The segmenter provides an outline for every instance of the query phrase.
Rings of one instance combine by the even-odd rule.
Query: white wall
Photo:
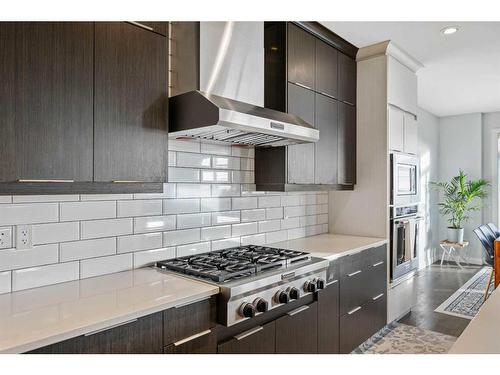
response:
[[[439,238],[439,214],[437,204],[438,198],[436,190],[431,188],[429,182],[438,180],[439,176],[439,140],[440,136],[439,127],[439,118],[428,112],[422,109],[418,108],[417,114],[418,124],[419,152],[421,171],[421,199],[423,203],[421,209],[424,218],[422,222],[419,240],[420,240],[418,252],[420,269],[434,262],[439,254],[437,249]]]
[[[467,174],[469,179],[477,179],[482,177],[482,115],[478,113],[444,117],[440,118],[439,125],[439,181],[448,180],[457,175],[461,168]],[[479,211],[471,214],[471,219],[465,226],[465,238],[471,241],[469,252],[469,258],[471,262],[477,263],[481,263],[482,257],[482,249],[480,244],[472,230],[482,224],[482,213]],[[447,237],[446,230],[449,224],[445,218],[440,215],[439,223],[440,231],[440,238],[443,239]]]
[[[483,222],[487,223],[492,222],[498,225],[498,176],[498,170],[499,166],[498,159],[499,152],[498,145],[498,141],[500,130],[500,112],[496,112],[492,113],[487,113],[482,115],[482,124],[483,160],[482,171],[483,177],[492,183],[489,189],[489,195],[485,202],[483,209]]]

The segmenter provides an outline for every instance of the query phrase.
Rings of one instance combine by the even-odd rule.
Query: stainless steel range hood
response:
[[[264,108],[264,22],[175,22],[171,24],[172,46],[171,69],[171,97],[169,101],[169,137],[174,138],[192,137],[210,141],[220,141],[243,145],[266,146],[282,146],[294,144],[315,142],[319,140],[319,132],[299,117],[273,110]]]

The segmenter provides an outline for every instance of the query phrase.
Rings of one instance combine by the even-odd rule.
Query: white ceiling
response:
[[[489,112],[500,111],[500,22],[321,22],[321,23],[359,48],[390,39],[420,62],[425,66],[418,72],[418,102],[419,106],[438,116],[444,116],[477,112]],[[460,28],[457,33],[447,36],[441,35],[440,30],[453,24]]]

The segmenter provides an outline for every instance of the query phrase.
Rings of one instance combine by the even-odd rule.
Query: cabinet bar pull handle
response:
[[[141,181],[129,180],[114,180],[113,183],[137,183]]]
[[[308,309],[310,308],[308,307],[310,306],[306,305],[298,308],[287,313],[287,315],[292,316],[293,316],[299,313]]]
[[[186,338],[173,343],[174,346],[179,346],[185,343],[193,340],[197,338],[201,337],[210,333],[212,331],[209,329],[202,332],[198,333]]]
[[[363,271],[359,270],[354,272],[353,272],[347,275],[349,277],[351,277],[362,272]]]
[[[136,318],[131,320],[130,320],[120,323],[113,325],[97,330],[84,334],[85,338],[86,337],[99,333],[115,328],[126,325],[130,323],[136,322],[138,319]]]
[[[336,279],[332,281],[327,283],[326,285],[329,286],[334,284],[338,282],[338,279]]]
[[[324,92],[320,92],[320,94],[321,94],[328,97],[333,99],[337,99],[337,98],[330,94]]]
[[[349,315],[353,315],[352,314],[358,311],[363,307],[359,306],[357,307],[352,310],[346,313]]]
[[[382,293],[372,298],[373,302],[374,301],[378,299],[384,295],[384,293]]]
[[[376,267],[384,263],[384,261],[381,261],[372,265],[374,267]]]
[[[208,296],[210,297],[203,297],[199,299],[196,299],[196,300],[183,303],[182,303],[178,305],[174,306],[174,308],[181,308],[185,306],[200,302],[206,300],[210,299],[212,297]]]
[[[67,179],[19,179],[18,182],[23,183],[73,183],[74,181],[75,180]]]
[[[239,341],[260,331],[264,329],[263,328],[261,325],[250,330],[244,332],[240,334],[234,336],[235,339]]]
[[[355,104],[348,101],[342,100],[342,102],[349,105],[354,106]]]
[[[152,27],[142,24],[141,23],[132,21],[128,21],[128,23],[150,31],[154,31],[154,29]]]
[[[309,90],[313,90],[313,89],[303,84],[295,82],[291,82],[294,84],[298,86]]]

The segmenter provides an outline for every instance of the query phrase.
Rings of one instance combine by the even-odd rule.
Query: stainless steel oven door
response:
[[[411,155],[397,153],[393,153],[391,156],[391,175],[392,179],[391,186],[391,205],[398,206],[419,203],[420,199],[420,188],[419,184],[420,178],[420,169],[418,157]]]
[[[391,279],[394,280],[412,271],[418,267],[418,256],[419,234],[421,217],[411,216],[410,217],[398,218],[392,220],[391,237]]]

